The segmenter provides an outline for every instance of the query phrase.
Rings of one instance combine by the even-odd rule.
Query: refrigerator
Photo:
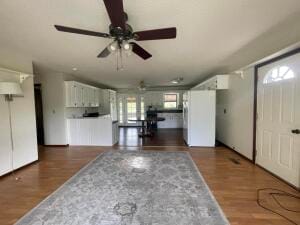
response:
[[[184,139],[187,145],[193,147],[191,146],[215,147],[216,119],[216,90],[191,90],[184,93],[183,98],[183,133]]]

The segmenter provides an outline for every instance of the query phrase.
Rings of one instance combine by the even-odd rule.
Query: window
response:
[[[137,105],[136,98],[134,97],[127,97],[127,123],[136,123],[133,121],[128,121],[131,120],[136,120],[137,118]]]
[[[169,109],[173,108],[177,108],[178,98],[178,94],[174,93],[167,93],[169,94],[164,94],[164,108]]]
[[[294,78],[295,76],[294,72],[288,67],[286,66],[280,66],[282,67],[278,67],[274,68],[267,73],[265,77],[263,82],[264,84],[268,84],[274,82],[278,82],[280,81]]]
[[[123,101],[122,100],[124,99],[120,98],[119,101],[119,123],[121,123],[122,125],[123,121]]]
[[[145,119],[145,110],[144,97],[141,97],[141,102],[140,106],[141,108],[140,112],[141,116],[140,114],[141,119]]]

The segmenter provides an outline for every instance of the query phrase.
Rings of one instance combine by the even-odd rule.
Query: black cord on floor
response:
[[[269,190],[273,192],[268,193],[275,201],[281,208],[287,211],[296,213],[300,213],[300,211],[292,210],[289,209],[283,206],[278,200],[275,196],[277,195],[280,196],[286,196],[298,199],[300,199],[300,196],[295,195],[278,189],[270,188],[264,188],[262,189],[257,189],[257,204],[261,207],[271,212],[280,216],[295,225],[299,225],[299,224],[287,217],[277,212],[262,205],[260,201],[260,192]],[[272,191],[277,191],[275,192]]]

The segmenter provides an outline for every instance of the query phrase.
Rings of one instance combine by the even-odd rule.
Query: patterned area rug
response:
[[[102,154],[84,168],[19,221],[16,225],[225,225],[229,224],[207,186],[204,180],[187,152],[130,151],[111,151]]]

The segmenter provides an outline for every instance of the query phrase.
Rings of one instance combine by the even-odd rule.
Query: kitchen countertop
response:
[[[162,109],[158,110],[151,110],[146,112],[149,113],[147,112],[155,113],[181,113],[184,111],[181,109],[168,109],[170,110],[166,109]]]
[[[108,114],[104,114],[106,115],[100,115],[96,117],[85,117],[81,116],[75,117],[69,117],[66,119],[93,119],[106,118],[110,118],[110,115]]]

